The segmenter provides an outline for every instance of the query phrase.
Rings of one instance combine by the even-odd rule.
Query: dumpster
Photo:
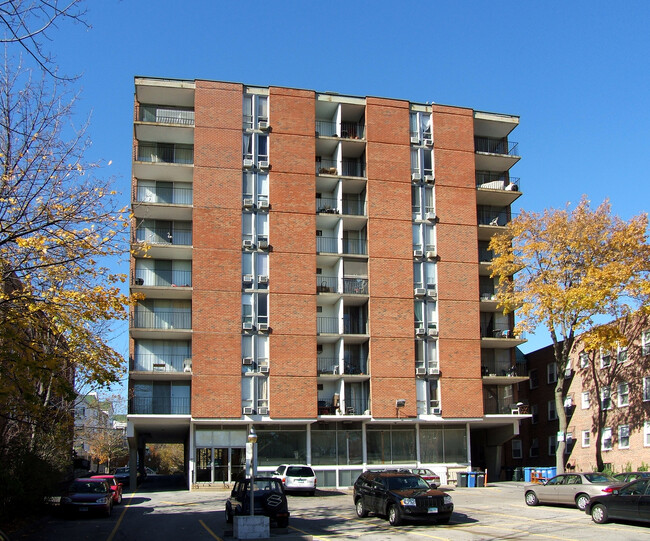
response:
[[[536,469],[533,467],[525,467],[524,470],[524,481],[528,483],[530,483],[532,478],[532,472]]]
[[[467,487],[468,485],[468,473],[466,472],[459,472],[457,475],[458,483],[458,487]]]
[[[549,468],[549,473],[548,478],[551,478],[556,476],[557,474],[557,468],[555,467],[551,467],[553,468]]]
[[[479,487],[484,487],[485,485],[485,472],[476,472],[476,486]]]

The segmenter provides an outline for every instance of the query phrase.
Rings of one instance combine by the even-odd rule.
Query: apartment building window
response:
[[[534,389],[538,388],[539,384],[538,369],[534,369],[529,371],[528,376],[529,374],[529,387],[530,389]]]
[[[626,347],[621,347],[619,346],[617,350],[617,362],[619,363],[623,363],[627,361],[628,355],[628,348]]]
[[[588,391],[586,391],[581,393],[581,408],[584,409],[589,409],[590,405],[590,395]]]
[[[410,112],[410,131],[411,143],[416,144],[424,143],[425,140],[433,140],[432,133],[432,118],[430,113],[420,112]]]
[[[553,421],[557,420],[557,413],[556,409],[555,400],[551,400],[549,401],[548,402],[548,419],[549,421]]]
[[[650,330],[645,330],[642,334],[642,355],[649,355],[650,353]]]
[[[643,401],[650,401],[650,377],[644,377],[643,380]]]
[[[650,421],[645,420],[644,425],[644,446],[646,447],[650,447]]]
[[[621,407],[629,406],[629,386],[626,382],[618,384],[617,389],[618,406]]]
[[[518,439],[513,439],[512,442],[512,458],[515,459],[520,459],[523,457],[522,448],[522,441]]]
[[[269,393],[268,378],[264,375],[257,375],[253,377],[242,377],[241,382],[241,394],[243,411],[247,414],[254,413],[261,415],[268,414],[269,402]]]
[[[435,277],[436,267],[434,262],[425,262],[417,261],[413,263],[414,288],[423,288],[427,290],[427,294],[430,298],[430,293],[436,291],[436,275]]]
[[[612,429],[608,427],[603,429],[602,440],[602,444],[601,446],[602,450],[612,450]]]
[[[606,368],[610,366],[611,364],[611,354],[608,352],[601,352],[601,368]]]
[[[266,240],[268,243],[269,231],[269,216],[265,213],[242,213],[242,241],[248,241],[257,246],[261,241]]]
[[[601,405],[603,410],[608,410],[612,408],[611,399],[611,388],[608,386],[604,386],[601,391]]]
[[[433,225],[427,224],[413,224],[412,228],[413,240],[413,250],[419,250],[424,252],[435,251],[435,242],[434,229]]]
[[[268,324],[268,295],[263,293],[244,293],[242,296],[242,321],[245,330],[252,330],[252,326],[259,326],[259,324]]]
[[[557,442],[556,437],[557,436],[553,435],[548,437],[548,456],[555,456],[556,452]]]
[[[269,336],[258,334],[260,335],[243,335],[241,344],[242,350],[242,373],[265,373],[269,371]]]
[[[530,408],[531,414],[531,424],[537,424],[539,421],[539,408],[537,404],[532,404]]]
[[[247,252],[242,252],[242,281],[244,289],[268,289],[269,271],[269,255],[265,252]]]
[[[579,354],[579,367],[582,369],[587,368],[589,365],[589,353],[585,351],[584,351]]]
[[[269,177],[268,173],[261,171],[249,171],[243,171],[242,190],[243,201],[245,209],[250,206],[251,209],[255,204],[258,208],[269,202]]]
[[[547,366],[547,382],[548,384],[552,384],[557,382],[557,364],[558,363],[554,362],[553,363],[549,363]]]
[[[428,185],[412,185],[412,220],[434,220],[435,218],[433,187]]]
[[[252,161],[251,165],[254,164],[263,167],[265,161],[268,165],[269,156],[268,147],[268,137],[266,134],[252,133],[243,133],[243,159]]]
[[[427,375],[431,369],[438,369],[437,346],[437,340],[415,340],[415,350],[416,368],[425,368]]]
[[[428,331],[433,331],[437,330],[437,303],[432,300],[425,301],[423,300],[416,300],[414,303],[414,325],[416,329],[421,328],[427,329],[428,334],[431,335]]]
[[[243,125],[244,129],[265,129],[264,125],[260,126],[259,122],[264,122],[268,123],[268,96],[246,94],[243,98]]]
[[[530,457],[538,457],[539,455],[539,439],[537,438],[532,438],[531,441],[531,446],[529,452]]]
[[[629,425],[622,425],[618,427],[618,445],[619,449],[629,449]]]
[[[428,180],[428,177],[433,178],[434,174],[433,167],[433,153],[431,149],[423,148],[411,148],[411,169],[412,175],[419,176],[421,179]]]
[[[583,430],[582,433],[582,447],[587,449],[590,445],[590,431],[588,430]]]

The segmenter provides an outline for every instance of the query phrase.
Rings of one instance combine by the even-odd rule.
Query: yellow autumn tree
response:
[[[584,197],[574,208],[550,209],[541,213],[523,212],[509,223],[504,233],[493,237],[489,245],[494,255],[492,262],[492,276],[498,278],[498,301],[506,312],[517,310],[518,324],[515,332],[532,331],[539,327],[547,327],[552,342],[558,377],[555,389],[555,401],[560,433],[566,434],[567,420],[564,405],[565,372],[577,335],[594,327],[599,317],[616,318],[638,307],[650,289],[650,249],[647,243],[647,216],[642,214],[627,221],[612,215],[610,205],[607,200],[595,209],[591,208],[588,199]],[[564,471],[565,440],[559,437],[556,453],[556,465],[559,473]]]

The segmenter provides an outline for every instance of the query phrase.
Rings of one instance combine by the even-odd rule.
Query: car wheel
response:
[[[118,505],[122,503],[122,501],[123,497],[121,493],[118,494],[117,502],[116,502]]]
[[[277,526],[280,528],[287,528],[289,520],[288,517],[282,517],[277,519]]]
[[[358,498],[355,504],[356,513],[359,518],[363,518],[368,516],[368,510],[366,509],[362,498]]]
[[[593,522],[600,524],[607,522],[608,518],[607,508],[601,504],[597,504],[592,507],[591,511],[591,515]]]
[[[527,505],[531,506],[535,506],[539,504],[539,501],[534,491],[527,491],[525,495],[525,501]]]
[[[402,521],[402,517],[398,509],[395,505],[390,505],[388,509],[388,518],[389,524],[393,526],[397,526],[401,525]]]
[[[584,494],[579,494],[576,498],[575,502],[577,507],[582,511],[584,511],[588,503],[590,498],[588,495]]]

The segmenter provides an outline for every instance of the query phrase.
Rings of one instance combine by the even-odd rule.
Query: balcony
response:
[[[130,372],[164,373],[169,374],[173,373],[180,374],[191,374],[192,366],[191,356],[175,354],[163,355],[157,355],[150,352],[145,354],[137,354],[130,360]]]
[[[191,223],[187,222],[174,222],[170,225],[161,226],[160,223],[166,221],[160,220],[157,225],[153,225],[147,224],[147,219],[136,228],[134,242],[147,244],[149,248],[145,255],[155,259],[191,259],[192,233]]]
[[[192,271],[180,270],[174,270],[158,271],[147,269],[136,269],[133,278],[133,282],[134,290],[145,292],[147,298],[186,299],[191,298],[192,276]]]
[[[480,137],[475,135],[476,168],[479,170],[502,171],[510,169],[520,158],[518,148],[518,143],[510,141],[506,138]]]
[[[521,402],[513,402],[512,398],[504,399],[491,396],[484,396],[484,415],[530,415],[530,410],[529,405]]]
[[[481,370],[484,383],[489,384],[512,384],[528,380],[528,372],[525,363],[513,363],[508,360],[503,360],[499,361],[492,359],[483,359],[481,363]]]
[[[336,317],[317,316],[317,334],[340,334],[339,327],[340,322],[340,318]]]
[[[323,158],[319,156],[316,161],[316,174],[321,175],[333,175],[349,177],[365,178],[365,160],[357,159],[343,159],[339,162],[331,158]]]
[[[505,227],[515,215],[511,213],[509,207],[499,209],[497,208],[479,206],[477,210],[478,232],[478,240],[488,241],[496,234],[503,231]]]
[[[365,125],[361,123],[344,121],[339,125],[335,122],[324,120],[316,120],[316,137],[339,137],[343,139],[365,139]]]
[[[370,402],[369,398],[346,398],[343,405],[342,410],[343,415],[361,415],[370,416]]]
[[[516,177],[512,177],[506,172],[476,171],[477,202],[479,205],[506,206],[511,205],[516,199],[522,195],[520,187],[520,178]]]
[[[192,328],[191,323],[192,314],[191,309],[181,308],[174,309],[152,310],[140,309],[137,306],[131,317],[131,328],[136,329],[148,329],[171,330],[179,329],[182,330],[187,330]]]
[[[340,293],[338,286],[340,280],[336,277],[330,277],[319,275],[317,275],[317,293]]]
[[[135,397],[129,400],[129,414],[133,415],[138,414],[145,415],[149,414],[160,415],[190,415],[191,409],[191,399],[183,397],[145,397],[141,398]]]
[[[148,104],[137,106],[135,110],[135,135],[138,140],[163,142],[193,144],[194,110],[190,107],[178,107],[163,105],[155,105]]]
[[[339,371],[340,361],[338,358],[330,357],[323,357],[319,355],[317,359],[317,367],[318,375],[338,375]]]
[[[368,295],[368,279],[362,278],[349,278],[343,277],[343,293],[346,294],[364,295]]]
[[[316,199],[316,212],[326,214],[339,214],[338,206],[338,202],[336,198],[321,197]]]
[[[183,181],[188,182],[192,181],[192,168],[194,157],[194,149],[192,144],[185,144],[139,141],[134,151],[134,160],[133,173],[136,178],[146,178],[164,181]]]
[[[513,348],[526,342],[525,333],[520,333],[518,336],[514,336],[511,329],[481,329],[481,338],[482,340],[481,347],[502,349],[509,348]]]
[[[192,202],[193,192],[192,188],[187,188],[154,186],[139,186],[135,195],[135,200],[133,206],[133,213],[136,218],[141,218],[189,221],[192,219]]]

